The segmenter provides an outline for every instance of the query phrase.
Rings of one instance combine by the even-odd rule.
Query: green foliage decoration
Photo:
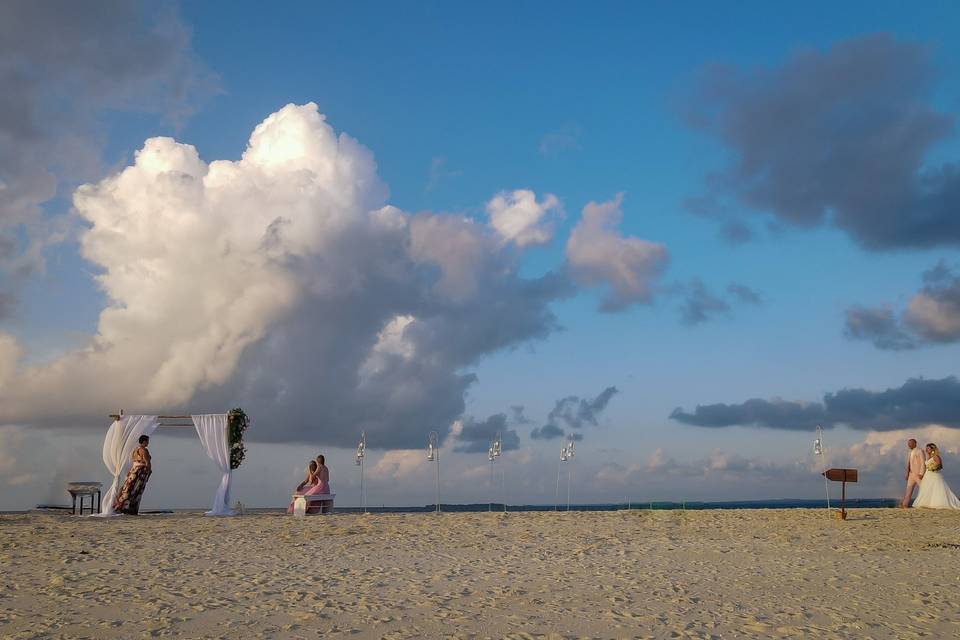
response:
[[[245,432],[250,424],[250,419],[242,409],[238,407],[231,410],[228,414],[228,441],[230,453],[230,469],[237,469],[242,463],[245,457],[246,452],[246,448],[243,440]]]

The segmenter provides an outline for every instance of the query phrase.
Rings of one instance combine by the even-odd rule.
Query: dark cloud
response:
[[[548,416],[546,424],[532,430],[530,436],[534,439],[552,439],[561,437],[572,430],[578,430],[588,426],[597,426],[599,416],[606,408],[613,396],[619,392],[615,386],[609,386],[593,399],[568,396],[557,401]],[[582,439],[582,434],[574,434],[574,439],[578,440]]]
[[[874,308],[855,306],[847,309],[845,335],[852,339],[869,340],[878,348],[888,350],[899,350],[912,349],[925,344],[954,343],[960,340],[960,277],[943,260],[922,275],[923,286],[911,299],[906,308],[899,316],[887,307]]]
[[[822,402],[805,403],[781,400],[752,399],[740,404],[698,405],[691,414],[677,407],[669,418],[685,424],[706,427],[753,426],[777,429],[796,430],[809,430],[820,424],[827,428],[843,425],[860,430],[888,430],[917,427],[929,424],[938,424],[951,427],[960,427],[960,382],[954,375],[940,380],[910,379],[900,387],[877,392],[861,389],[846,389],[825,395]]]
[[[536,427],[531,431],[530,436],[533,439],[543,439],[548,440],[563,437],[564,431],[555,424],[549,423],[540,427]]]
[[[762,298],[759,293],[744,285],[736,283],[732,283],[727,286],[724,294],[714,294],[700,279],[695,279],[689,285],[678,287],[675,291],[682,292],[683,298],[679,310],[682,323],[691,326],[701,324],[721,315],[731,313],[734,304],[746,304],[757,305],[762,304]]]
[[[909,350],[917,347],[917,341],[906,332],[892,310],[886,307],[876,308],[870,308],[859,306],[854,306],[846,310],[846,324],[844,333],[848,338],[856,340],[867,340],[871,342],[878,348],[886,350]]]
[[[859,429],[893,429],[918,426],[933,423],[951,427],[960,427],[960,382],[954,375],[938,380],[930,380],[921,378],[909,379],[900,387],[874,393],[863,389],[847,389],[825,395],[824,402],[828,414],[834,423],[844,424]]]
[[[802,430],[811,428],[817,424],[827,422],[823,406],[817,403],[805,403],[780,400],[751,399],[741,404],[724,404],[698,405],[693,413],[688,413],[679,408],[675,409],[670,415],[671,419],[687,424],[704,427],[759,426],[773,428]]]
[[[105,109],[159,113],[176,122],[192,113],[199,99],[213,92],[216,82],[192,54],[188,32],[168,5],[109,0],[92,3],[55,0],[40,2],[12,2],[0,4],[0,130],[0,248],[0,269],[20,277],[42,267],[44,248],[63,239],[67,225],[59,207],[42,206],[62,192],[62,184],[94,178],[100,171],[101,134],[98,117]]]
[[[743,244],[753,239],[754,235],[753,231],[746,225],[738,221],[731,221],[723,225],[720,231],[721,237],[731,244],[736,245]],[[706,213],[713,213],[707,209]]]
[[[688,115],[691,124],[720,139],[734,157],[731,165],[705,179],[706,193],[689,200],[691,210],[723,216],[743,205],[790,225],[809,228],[827,223],[844,230],[863,247],[873,250],[960,245],[960,169],[955,163],[929,167],[924,158],[932,147],[954,131],[954,118],[932,108],[936,73],[927,47],[882,34],[843,40],[826,51],[802,50],[777,67],[748,70],[714,66],[704,73]]]
[[[726,292],[742,303],[757,305],[762,304],[764,298],[757,292],[744,284],[732,283],[727,286]]]
[[[684,324],[691,325],[701,324],[716,315],[728,313],[731,306],[723,299],[711,293],[701,281],[697,280],[690,285],[680,308],[681,320]]]
[[[17,305],[18,301],[15,295],[7,292],[0,291],[0,321],[5,320],[12,316]]]
[[[511,408],[511,419],[513,424],[522,425],[531,423],[530,419],[525,416],[525,407],[522,405],[513,405]]]
[[[454,452],[473,453],[487,452],[490,445],[497,433],[501,433],[501,445],[503,451],[515,450],[519,448],[520,440],[516,430],[508,428],[508,420],[506,414],[501,413],[490,416],[485,421],[477,421],[470,417],[465,418],[454,448]]]

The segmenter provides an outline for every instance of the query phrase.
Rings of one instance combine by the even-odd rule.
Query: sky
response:
[[[574,502],[819,498],[821,465],[860,468],[856,497],[899,496],[908,437],[941,445],[947,481],[960,484],[960,381],[956,378],[960,329],[960,167],[957,8],[954,3],[810,3],[800,6],[638,3],[320,3],[271,7],[233,2],[155,5],[106,2],[91,6],[54,2],[0,7],[0,355],[0,510],[65,500],[65,481],[108,478],[100,452],[110,413],[209,413],[242,406],[253,419],[246,462],[235,474],[235,498],[250,506],[282,506],[312,456],[325,452],[339,504],[360,501],[354,446],[365,431],[370,504],[423,505],[433,500],[433,473],[424,451],[429,431],[441,434],[444,502],[553,503],[558,470],[570,473]],[[204,506],[219,477],[190,433],[163,429],[151,442],[156,467],[143,508]],[[505,445],[491,484],[486,449],[498,431]],[[567,438],[577,439],[577,456],[561,467],[559,452]],[[826,428],[824,460],[811,453],[817,424]]]

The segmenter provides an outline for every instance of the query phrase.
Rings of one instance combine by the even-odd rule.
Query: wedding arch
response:
[[[243,410],[238,408],[222,414],[174,415],[124,415],[123,410],[110,416],[113,421],[107,432],[103,447],[103,462],[113,477],[112,483],[101,501],[104,506],[100,516],[116,515],[113,506],[114,499],[131,466],[131,457],[141,436],[149,436],[158,428],[194,428],[207,455],[217,466],[221,473],[221,481],[213,500],[212,509],[204,514],[213,516],[233,515],[229,500],[232,471],[240,466],[245,454],[243,435],[250,422]]]

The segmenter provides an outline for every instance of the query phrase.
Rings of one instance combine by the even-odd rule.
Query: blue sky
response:
[[[465,369],[479,378],[466,392],[464,415],[481,419],[521,404],[534,424],[542,422],[560,397],[593,397],[610,385],[619,389],[594,430],[586,431],[584,450],[626,466],[662,448],[678,459],[698,459],[720,450],[758,459],[803,458],[812,432],[755,427],[705,428],[668,419],[674,408],[769,397],[812,402],[843,388],[894,389],[913,377],[939,379],[956,374],[957,343],[949,339],[907,350],[885,350],[844,335],[845,317],[852,304],[903,310],[922,286],[921,274],[939,261],[959,263],[956,241],[923,248],[864,249],[852,234],[825,223],[801,230],[737,202],[757,237],[737,246],[720,237],[722,220],[691,213],[683,202],[704,192],[704,177],[729,165],[737,151],[711,133],[691,127],[685,117],[704,74],[719,63],[745,71],[780,68],[800,50],[826,51],[847,40],[888,32],[898,42],[926,46],[935,73],[929,109],[955,117],[959,113],[957,5],[945,2],[906,7],[901,3],[681,5],[674,3],[415,3],[320,3],[273,7],[243,2],[206,2],[181,5],[178,21],[190,34],[191,60],[218,78],[192,114],[176,121],[154,109],[98,104],[88,138],[99,147],[99,170],[81,181],[96,181],[129,165],[146,138],[165,134],[196,147],[202,160],[239,159],[255,126],[286,104],[315,103],[335,131],[349,134],[372,152],[390,204],[408,212],[444,212],[486,221],[485,204],[498,191],[520,189],[558,196],[564,209],[551,243],[525,251],[518,271],[531,279],[563,265],[566,241],[585,205],[624,195],[620,233],[663,244],[671,256],[651,304],[633,304],[619,313],[598,312],[600,292],[586,287],[549,305],[563,330],[481,354]],[[95,335],[106,297],[92,279],[102,269],[81,258],[75,236],[45,249],[45,269],[18,283],[20,303],[2,325],[24,345],[26,363],[49,362]],[[743,284],[763,298],[760,305],[739,304],[693,327],[679,321],[678,309],[691,282],[698,280],[718,295],[731,283]],[[937,166],[960,158],[957,135],[946,135],[924,149],[924,166]],[[52,218],[66,210],[76,178],[63,179],[59,196],[42,204]],[[830,436],[847,446],[861,441],[862,431],[840,427]],[[729,497],[751,497],[751,485],[730,481]],[[523,428],[523,448],[554,447],[529,440]],[[687,492],[702,492],[703,480],[694,480]]]
[[[792,8],[759,3],[691,9],[673,4],[613,3],[586,11],[579,4],[495,3],[482,8],[446,3],[318,5],[264,15],[255,8],[212,3],[183,7],[185,19],[194,29],[196,50],[223,78],[224,93],[212,107],[189,122],[181,135],[210,157],[236,157],[246,143],[246,134],[264,115],[287,102],[316,101],[337,129],[348,132],[374,151],[393,204],[407,210],[477,211],[494,190],[524,187],[558,194],[566,204],[568,226],[584,203],[626,192],[624,230],[668,244],[674,257],[669,274],[679,280],[696,275],[718,285],[741,280],[773,299],[769,307],[721,322],[722,327],[678,327],[667,309],[642,309],[617,317],[597,316],[590,295],[563,305],[561,318],[568,332],[538,346],[532,360],[517,368],[513,353],[497,356],[480,369],[475,411],[492,413],[505,404],[526,401],[507,397],[524,378],[541,380],[532,390],[546,410],[557,394],[592,392],[580,388],[581,368],[592,372],[595,387],[636,379],[639,391],[671,374],[670,387],[700,401],[752,395],[815,398],[837,386],[899,384],[906,375],[948,375],[951,357],[922,352],[919,362],[901,363],[902,353],[868,365],[869,349],[845,343],[838,331],[843,308],[854,300],[901,299],[917,287],[917,276],[942,254],[866,256],[835,231],[794,232],[744,248],[732,248],[717,237],[716,227],[683,211],[681,202],[698,188],[702,175],[723,160],[723,149],[684,126],[674,105],[705,64],[774,65],[799,48],[829,46],[835,39],[885,30],[933,45],[944,68],[955,68],[960,56],[950,25],[957,9],[941,4],[904,11],[894,3]],[[546,158],[538,150],[544,135],[578,127],[577,148]],[[456,173],[427,191],[432,158],[439,157]],[[696,365],[701,358],[721,363],[741,360],[732,380]],[[521,375],[484,403],[486,380],[496,381],[513,370]],[[620,400],[624,420],[645,405],[642,392]],[[645,420],[665,429],[670,406],[658,403]],[[534,257],[532,269],[552,264],[563,247],[555,246]],[[942,104],[957,105],[960,96],[945,77]],[[837,361],[837,349],[847,349],[852,366]],[[744,342],[762,344],[752,355]]]

